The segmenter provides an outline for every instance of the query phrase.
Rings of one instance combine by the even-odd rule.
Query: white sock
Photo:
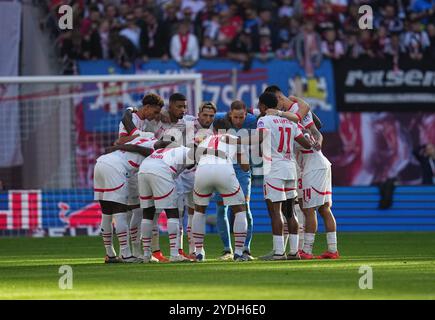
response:
[[[336,232],[328,232],[326,234],[328,249],[329,252],[333,253],[337,252],[337,239]]]
[[[202,252],[203,248],[205,232],[206,224],[206,215],[195,211],[192,221],[192,234],[195,244],[196,252],[198,253]]]
[[[179,223],[178,238],[177,237],[178,243],[178,249],[183,249],[183,239],[184,233],[183,229],[184,221],[184,214],[180,211]]]
[[[170,247],[170,255],[173,257],[178,255],[178,241],[179,223],[179,219],[177,218],[171,218],[167,220],[167,224]]]
[[[160,213],[161,212],[156,212],[154,217],[153,220],[152,238],[151,245],[152,252],[159,251],[160,251],[159,234],[159,230],[158,221]]]
[[[153,226],[153,221],[149,219],[143,219],[141,223],[141,228],[142,244],[145,258],[146,257],[150,257],[151,255],[151,242]]]
[[[112,219],[112,215],[110,215],[102,214],[101,229],[103,240],[104,245],[106,250],[106,254],[110,257],[112,257],[116,256],[116,253],[113,247],[113,234]]]
[[[299,250],[303,250],[304,244],[304,237],[305,233],[303,232],[299,232],[299,241],[298,248]]]
[[[284,233],[283,231],[284,239],[284,251],[286,251],[286,249],[289,237],[288,225],[286,221],[284,224]]]
[[[274,253],[277,255],[283,255],[284,253],[284,237],[279,235],[273,235]]]
[[[299,235],[297,234],[290,234],[290,255],[294,255],[296,254],[298,250],[299,240]]]
[[[312,254],[313,246],[315,238],[315,233],[305,233],[304,238],[304,245],[303,250],[305,253]]]
[[[140,243],[140,235],[139,228],[140,230],[143,214],[142,215],[143,210],[140,208],[135,208],[137,209],[133,209],[132,217],[130,221],[129,229],[130,233],[130,239],[132,243]]]
[[[236,214],[235,215],[234,223],[233,227],[233,231],[235,239],[235,254],[242,255],[243,255],[244,247],[247,234],[247,223],[246,212],[244,211]]]
[[[192,225],[193,215],[188,214],[187,232],[189,247],[189,254],[195,253],[195,244],[194,240],[192,236],[192,231],[191,233]]]
[[[132,256],[130,248],[128,234],[128,229],[127,214],[128,213],[124,212],[123,213],[119,213],[113,214],[113,219],[114,217],[116,231],[120,246],[120,248],[121,256],[125,258]]]

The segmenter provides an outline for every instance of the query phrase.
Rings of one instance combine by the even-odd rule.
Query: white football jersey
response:
[[[301,121],[302,126],[306,129],[310,128],[314,123],[312,113],[310,110]],[[299,107],[298,103],[293,103],[289,110],[287,110],[293,113],[297,113],[299,109]]]
[[[147,131],[151,131],[155,132],[156,139],[160,139],[163,135],[171,135],[175,137],[177,143],[184,145],[186,140],[186,131],[188,127],[192,127],[192,134],[193,136],[195,125],[195,117],[190,115],[186,115],[181,119],[180,119],[175,123],[164,123],[160,121],[158,122],[152,121],[150,126],[147,127]]]
[[[226,154],[227,158],[225,159],[211,155],[206,154],[202,156],[198,164],[198,166],[206,164],[228,164],[232,165],[237,162],[237,145],[233,144],[227,144],[221,140],[224,135],[220,134],[215,134],[208,137],[200,143],[199,147],[211,149],[215,150],[219,150]],[[235,139],[238,138],[235,136],[227,135]]]
[[[312,149],[311,150],[307,150],[301,147],[296,147],[296,153],[297,162],[303,174],[305,174],[311,171],[322,169],[327,169],[332,165],[327,158],[323,154],[321,150],[317,151]]]
[[[146,159],[142,163],[140,168],[140,172],[146,172],[158,174],[162,174],[170,172],[171,177],[175,179],[186,167],[190,165],[187,161],[187,154],[189,151],[191,149],[180,145],[180,147],[159,149],[155,151]],[[165,172],[156,172],[157,168],[162,168],[166,169]]]
[[[132,121],[138,130],[143,131],[150,131],[149,129],[150,123],[151,122],[146,119],[142,120],[137,114],[138,113],[132,113]],[[121,121],[119,125],[119,137],[126,136],[130,135],[129,134],[125,128],[125,127]]]
[[[122,168],[126,169],[130,176],[131,176],[137,173],[139,169],[141,163],[145,158],[143,155],[138,153],[118,150],[111,153],[100,156],[97,160],[98,161],[104,162],[117,168]],[[126,144],[138,145],[144,147],[152,149],[157,139],[153,138],[148,139],[139,137],[137,137]]]
[[[303,135],[297,124],[287,119],[276,116],[267,115],[258,119],[257,126],[257,130],[269,130],[270,143],[267,138],[263,143],[263,157],[270,165],[270,169],[265,170],[265,176],[272,178],[276,178],[286,180],[292,180],[296,179],[296,165],[294,152],[294,143],[295,139]]]

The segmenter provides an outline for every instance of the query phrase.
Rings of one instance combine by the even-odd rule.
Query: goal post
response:
[[[126,106],[140,106],[143,95],[150,92],[160,94],[167,105],[170,94],[177,92],[183,93],[187,97],[188,103],[187,114],[196,115],[202,100],[202,75],[198,73],[180,74],[99,75],[69,76],[34,76],[0,77],[0,168],[22,166],[22,182],[13,184],[24,189],[64,188],[91,187],[90,163],[109,145],[116,139],[119,121]]]
[[[0,216],[0,235],[60,235],[66,232],[74,233],[81,228],[86,228],[86,234],[98,234],[101,216],[99,204],[93,201],[93,172],[95,161],[117,138],[119,125],[123,112],[127,106],[140,106],[143,95],[151,92],[159,94],[167,105],[171,94],[178,92],[186,96],[188,104],[187,114],[196,115],[202,100],[202,75],[197,73],[183,74],[94,75],[76,76],[38,76],[0,77],[0,186]]]

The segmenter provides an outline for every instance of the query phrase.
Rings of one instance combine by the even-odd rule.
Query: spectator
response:
[[[141,30],[140,42],[141,46],[141,52],[143,60],[146,61],[150,58],[160,58],[164,60],[168,60],[168,35],[165,26],[158,22],[157,18],[154,15],[150,14],[145,24]]]
[[[294,10],[292,6],[291,7],[292,1],[293,0],[283,0],[282,3],[281,7],[279,8],[278,15],[281,18],[285,17],[289,18],[293,16],[294,12]]]
[[[198,13],[203,10],[205,6],[205,2],[201,0],[183,0],[182,2],[181,9],[183,10],[186,8],[190,8],[190,10],[192,14],[192,18],[195,19]]]
[[[265,62],[275,57],[273,51],[271,38],[269,34],[267,33],[262,33],[260,37],[259,47],[259,51],[256,56],[259,60]]]
[[[215,23],[215,25],[219,26],[219,17],[215,9],[214,0],[206,0],[205,5],[205,6],[196,16],[195,21],[195,25],[196,33],[202,37],[203,38],[206,36],[210,36],[210,34],[206,35],[205,30],[210,27],[210,23],[213,19]],[[216,39],[218,30],[216,30],[216,34],[212,36],[211,35],[212,39]],[[214,27],[213,29],[212,27],[213,31],[214,33]]]
[[[199,57],[199,46],[197,38],[195,35],[189,32],[190,24],[185,22],[180,24],[178,31],[178,33],[172,36],[170,44],[170,50],[172,58],[183,67],[189,68],[193,66],[197,61]]]
[[[94,7],[91,7],[89,12],[89,16],[85,18],[81,21],[80,32],[82,36],[85,36],[90,35],[91,31],[92,33],[91,27],[96,24],[98,25],[99,24],[100,16],[100,12],[97,6],[92,6]]]
[[[216,47],[213,42],[213,41],[210,37],[206,37],[205,36],[203,45],[201,49],[201,57],[206,59],[210,59],[215,58],[218,56],[218,52]]]
[[[219,35],[220,28],[219,17],[217,14],[213,14],[210,19],[203,22],[203,36],[206,37],[210,38],[213,40],[217,40]]]
[[[254,46],[258,52],[259,48],[259,39],[261,36],[261,34],[269,34],[271,38],[272,49],[276,49],[279,45],[278,41],[278,29],[272,21],[272,14],[270,10],[262,10],[259,15],[258,24],[251,28],[253,34]]]
[[[229,10],[229,7],[226,0],[217,0],[216,2],[215,9],[217,13],[225,12]]]
[[[411,30],[405,34],[404,41],[404,45],[411,59],[416,60],[421,60],[426,50],[430,45],[429,38],[426,32],[421,29],[420,21],[416,20],[411,23]]]
[[[253,47],[251,33],[250,29],[245,29],[232,41],[229,47],[228,58],[232,59],[242,63],[244,70],[249,70],[251,66],[252,62],[252,57]]]
[[[376,43],[375,45],[376,49],[376,56],[383,59],[386,51],[386,48],[389,48],[391,40],[389,36],[388,35],[387,28],[384,26],[380,26],[377,32]]]
[[[110,36],[110,26],[108,20],[103,20],[98,28],[94,30],[90,36],[88,41],[86,43],[86,49],[84,49],[87,54],[85,55],[91,59],[108,59],[112,57],[110,50],[110,42],[109,44]]]
[[[314,75],[314,68],[319,67],[322,59],[321,44],[321,39],[319,35],[315,32],[314,27],[314,23],[312,20],[308,20],[303,28],[303,32],[296,36],[295,40],[295,52],[296,58],[301,66],[305,69],[305,71],[309,77]]]
[[[255,10],[249,7],[245,9],[245,16],[243,28],[252,30],[258,23],[257,14]]]
[[[231,42],[236,36],[238,31],[237,26],[231,23],[231,13],[228,11],[224,12],[221,12],[220,17],[220,28],[218,38],[218,50],[220,55],[222,56],[226,56],[227,52],[228,46]]]
[[[277,50],[276,55],[277,58],[283,60],[287,60],[293,58],[293,51],[291,50],[290,43],[288,42],[282,42],[279,49]]]
[[[140,51],[140,30],[138,26],[136,24],[136,19],[134,15],[129,13],[126,17],[126,26],[125,28],[121,30],[120,35],[124,37],[129,41],[130,41],[136,51]]]
[[[359,43],[360,41],[362,51],[361,52],[361,56],[370,57],[368,58],[373,58],[376,56],[375,51],[376,53],[375,43],[374,39],[373,39],[371,30],[361,30],[360,34]]]
[[[395,66],[395,70],[398,70],[398,63],[400,56],[406,51],[401,43],[399,33],[394,33],[391,35],[391,39],[390,41],[385,47],[384,52],[386,56],[388,56],[392,57]]]
[[[431,61],[435,61],[435,24],[432,23],[427,26],[427,32],[429,37],[430,45],[427,52],[429,58],[433,60]]]
[[[356,32],[351,32],[346,35],[346,43],[345,56],[350,58],[355,59],[359,58],[363,52],[363,50],[358,40],[358,37]]]
[[[343,45],[341,41],[337,39],[336,35],[336,31],[333,29],[328,29],[330,30],[326,30],[324,35],[326,39],[322,41],[322,53],[324,56],[334,60],[339,59],[344,55],[344,49]]]
[[[421,146],[414,150],[414,155],[420,163],[421,167],[422,177],[422,184],[429,185],[434,184],[435,168],[435,146],[430,143],[429,144]]]
[[[171,36],[177,32],[179,21],[177,15],[176,6],[171,3],[165,7],[164,14],[163,23],[166,27],[168,34]]]
[[[413,20],[420,20],[420,22],[424,24],[428,24],[430,21],[434,19],[435,8],[432,0],[414,0],[414,1],[411,6],[411,11],[410,18]]]
[[[403,25],[403,21],[396,15],[396,10],[393,4],[387,4],[384,8],[382,12],[381,18],[375,20],[375,26],[377,29],[383,26],[387,29],[388,33],[393,33],[402,32],[404,27]]]

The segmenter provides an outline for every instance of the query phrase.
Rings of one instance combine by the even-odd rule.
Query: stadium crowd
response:
[[[344,57],[355,58],[366,57],[391,58],[397,59],[404,54],[412,59],[421,59],[426,55],[435,59],[435,3],[431,0],[276,0],[171,0],[38,0],[46,6],[47,17],[40,26],[48,27],[56,38],[66,68],[65,73],[73,73],[73,61],[77,59],[114,59],[126,69],[136,62],[145,62],[149,59],[175,59],[182,67],[191,67],[199,58],[208,59],[228,58],[241,61],[248,70],[253,57],[266,61],[270,59],[297,59],[308,72],[322,61],[323,57],[338,59]],[[73,5],[74,30],[60,31],[57,25],[58,7],[63,4]],[[358,12],[359,6],[369,4],[374,10],[373,30],[362,30],[358,28],[358,22],[362,15]]]

